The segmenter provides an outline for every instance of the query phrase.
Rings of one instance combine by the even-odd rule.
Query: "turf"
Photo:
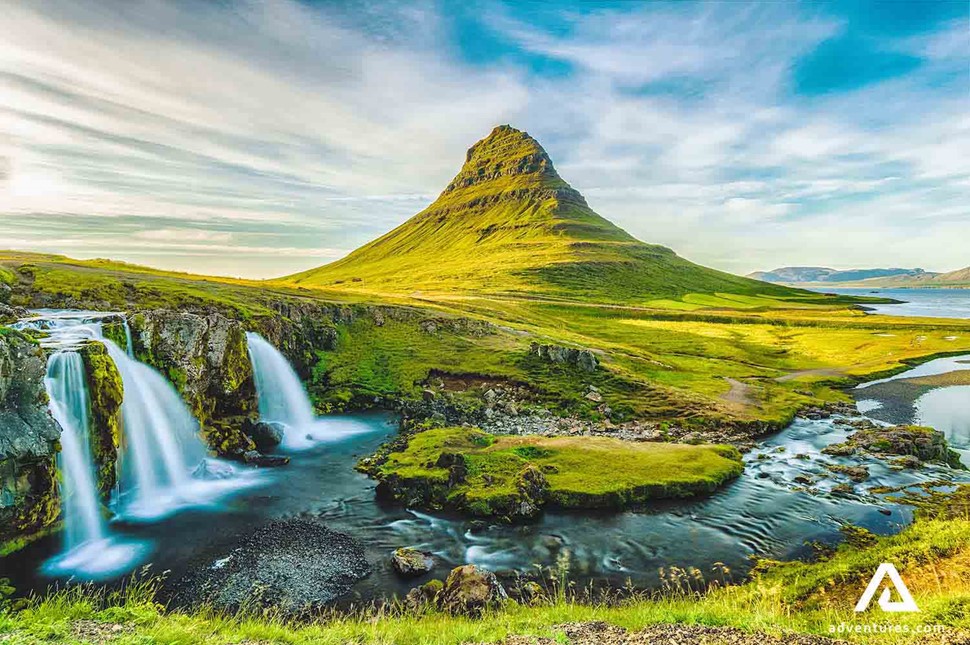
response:
[[[565,508],[623,508],[662,498],[688,497],[713,491],[742,473],[741,455],[733,447],[658,443],[638,443],[603,437],[577,437],[496,436],[471,428],[439,428],[413,434],[404,450],[391,453],[375,474],[379,480],[393,482],[399,497],[430,509],[450,508],[481,516],[507,515],[525,500]],[[539,500],[522,491],[523,473],[528,469],[539,473],[548,483]],[[457,483],[449,469],[443,464],[461,460],[464,475]],[[442,462],[442,454],[452,458]]]

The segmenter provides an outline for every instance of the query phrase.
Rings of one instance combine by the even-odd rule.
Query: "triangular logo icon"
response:
[[[887,563],[881,563],[855,607],[855,612],[862,612],[867,609],[884,579],[887,575],[901,600],[897,601],[891,601],[891,591],[889,587],[884,588],[878,600],[879,607],[886,612],[918,612],[919,609],[897,570],[894,565]]]

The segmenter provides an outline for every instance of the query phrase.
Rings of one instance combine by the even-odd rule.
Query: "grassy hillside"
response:
[[[346,291],[329,291],[166,272],[100,260],[80,261],[58,256],[0,252],[0,278],[14,286],[11,304],[120,310],[164,307],[206,311],[211,309],[247,321],[274,320],[281,302],[298,308],[323,303],[359,309],[362,313],[338,320],[334,346],[318,350],[308,388],[322,411],[340,409],[379,397],[386,399],[420,399],[430,373],[481,375],[501,381],[531,384],[540,403],[557,413],[595,419],[603,416],[582,391],[591,384],[599,388],[616,421],[639,419],[704,424],[726,421],[784,423],[799,407],[846,396],[832,386],[906,366],[906,362],[930,355],[970,351],[970,321],[870,316],[846,304],[853,300],[816,295],[810,300],[729,294],[698,294],[650,300],[640,307],[594,303],[569,303],[537,298],[462,295],[449,298],[392,297]],[[590,374],[539,360],[528,351],[531,341],[589,348],[599,355],[601,368]],[[365,309],[374,305],[402,307],[408,315],[378,321]],[[493,324],[488,334],[441,323],[459,317]]]
[[[334,263],[282,279],[284,284],[380,294],[420,294],[426,297],[459,293],[524,295],[607,303],[642,304],[658,298],[678,298],[690,293],[727,293],[811,299],[809,294],[708,269],[684,260],[665,247],[642,243],[591,210],[583,197],[558,175],[543,147],[526,133],[502,125],[470,149],[460,172],[435,202],[401,226]]]

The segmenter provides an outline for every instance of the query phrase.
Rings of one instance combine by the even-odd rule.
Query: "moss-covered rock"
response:
[[[117,463],[118,451],[122,443],[122,414],[121,409],[124,393],[121,375],[108,354],[107,349],[99,342],[90,342],[83,346],[80,351],[85,367],[90,406],[90,446],[96,469],[98,488],[103,498],[107,497],[117,484]]]
[[[243,424],[256,418],[258,409],[254,382],[242,323],[217,313],[203,315],[171,310],[154,310],[139,313],[131,318],[134,351],[137,358],[155,367],[173,383],[199,422],[209,447],[220,456],[238,457],[255,447],[252,441],[243,431]]]
[[[47,411],[48,400],[43,380],[46,370],[46,355],[36,344],[18,332],[4,328],[5,333],[0,334],[0,551],[8,551],[21,546],[51,528],[59,517],[60,508],[56,480],[55,454],[59,448],[60,429]]]
[[[823,449],[824,453],[839,456],[850,455],[858,451],[866,452],[879,456],[911,456],[922,462],[930,462],[943,463],[955,468],[965,468],[958,454],[950,448],[944,434],[932,428],[912,425],[882,427],[869,424],[850,435],[845,442],[831,445]]]

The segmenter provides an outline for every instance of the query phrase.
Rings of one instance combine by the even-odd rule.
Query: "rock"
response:
[[[432,606],[436,605],[437,598],[443,587],[442,581],[438,580],[432,580],[427,583],[409,590],[405,598],[405,603],[407,607],[413,611],[420,611]]]
[[[912,456],[923,462],[941,462],[957,468],[964,468],[958,453],[950,449],[943,433],[928,427],[914,426],[872,427],[858,431],[849,436],[847,443],[877,455]]]
[[[464,482],[467,476],[468,468],[464,455],[458,453],[442,452],[435,463],[435,467],[449,470],[449,487]]]
[[[590,391],[585,396],[586,399],[597,403],[602,403],[603,399],[602,395],[598,392]]]
[[[276,422],[254,421],[248,420],[244,422],[243,431],[253,442],[257,450],[261,452],[268,452],[274,449],[282,442],[286,428],[283,424]]]
[[[441,591],[438,595],[438,605],[440,610],[455,615],[479,616],[486,610],[499,607],[508,599],[507,593],[493,572],[471,565],[465,565],[453,569],[448,576]]]
[[[545,595],[543,588],[539,584],[534,581],[529,581],[522,585],[520,592],[522,600],[528,604],[538,603],[544,599]]]
[[[433,570],[434,566],[434,559],[430,553],[411,548],[399,548],[392,553],[391,560],[392,566],[397,573],[404,577],[417,577],[425,574]]]
[[[535,466],[530,464],[520,473],[516,481],[516,486],[519,496],[514,509],[512,515],[526,518],[533,517],[539,513],[545,503],[548,489],[548,483],[544,474]]]
[[[893,464],[899,468],[912,469],[918,468],[922,463],[919,458],[914,455],[905,455],[893,460]]]
[[[185,607],[209,604],[220,610],[233,611],[243,608],[274,608],[289,614],[305,613],[328,605],[348,592],[356,581],[366,576],[370,571],[362,545],[350,536],[330,530],[316,521],[300,518],[270,522],[239,538],[222,551],[201,556],[187,575],[175,582],[175,605]],[[212,567],[212,561],[222,562],[222,566]]]
[[[196,468],[192,476],[197,479],[209,481],[216,480],[231,479],[234,475],[234,471],[231,465],[223,461],[212,459],[204,459]]]
[[[833,472],[843,474],[853,481],[858,483],[866,481],[870,475],[869,469],[865,466],[848,466],[837,464],[830,464],[825,467]]]
[[[44,378],[46,371],[46,356],[42,349],[18,332],[4,328],[0,336],[0,544],[13,540],[22,540],[38,535],[56,521],[60,513],[54,459],[61,430],[48,411]]]
[[[835,456],[849,456],[854,454],[856,450],[854,446],[848,443],[835,443],[823,448],[821,452],[824,454]]]
[[[287,465],[290,461],[289,457],[274,455],[265,455],[256,451],[247,451],[243,456],[243,461],[247,464],[260,468],[273,467],[277,467]]]
[[[244,330],[241,323],[218,313],[200,314],[167,309],[158,309],[138,313],[130,318],[135,356],[156,368],[174,384],[200,423],[205,437],[211,449],[221,456],[237,457],[256,446],[242,429],[244,419],[256,417],[258,408],[252,371]]]
[[[530,344],[530,353],[547,362],[571,365],[588,372],[594,372],[598,368],[599,362],[595,354],[590,349],[565,347],[558,345],[545,345],[534,342]]]

